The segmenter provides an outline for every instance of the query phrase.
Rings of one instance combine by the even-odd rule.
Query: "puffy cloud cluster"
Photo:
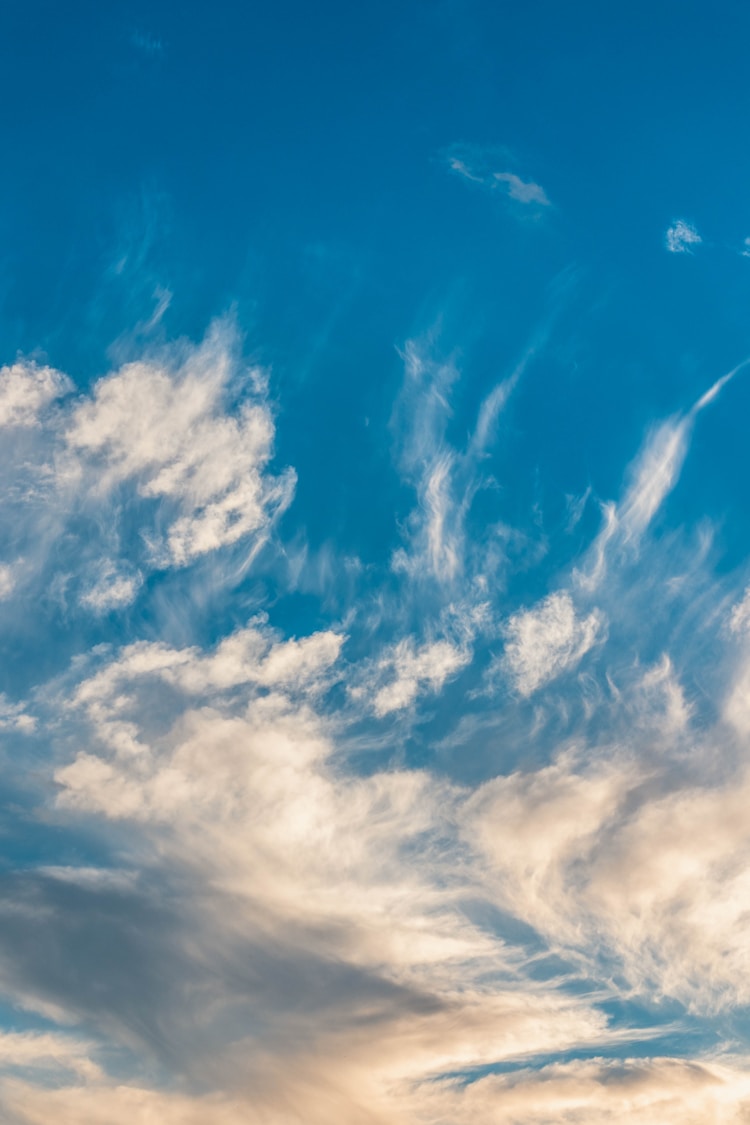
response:
[[[186,566],[220,550],[239,549],[246,557],[261,548],[277,515],[289,504],[295,486],[291,469],[275,477],[267,471],[273,452],[274,425],[263,371],[242,367],[236,331],[228,320],[215,323],[201,344],[167,348],[106,374],[83,396],[71,397],[71,380],[50,368],[22,362],[0,369],[0,426],[7,434],[0,467],[6,482],[7,523],[13,527],[13,540],[7,544],[0,588],[33,591],[40,584],[59,589],[66,601],[72,591],[81,605],[98,614],[118,609],[132,603],[148,571]],[[52,403],[67,396],[53,411]]]

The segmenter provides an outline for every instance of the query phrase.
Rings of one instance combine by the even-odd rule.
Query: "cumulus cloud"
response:
[[[667,250],[672,253],[692,253],[691,247],[698,245],[703,241],[695,227],[683,220],[676,220],[667,230],[665,236],[665,245]]]

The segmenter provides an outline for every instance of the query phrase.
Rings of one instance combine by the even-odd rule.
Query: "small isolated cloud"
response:
[[[505,187],[510,198],[525,204],[537,203],[543,206],[549,206],[550,202],[544,190],[539,184],[529,181],[525,181],[513,173],[509,172],[494,172],[494,178],[500,185]]]
[[[741,256],[750,258],[750,237],[746,237],[743,242],[743,246],[740,252]]]
[[[665,244],[668,251],[672,253],[692,253],[691,247],[702,243],[702,239],[694,226],[682,220],[677,220],[668,229],[665,236]]]
[[[512,161],[511,154],[501,148],[485,148],[471,146],[458,149],[454,148],[447,153],[447,160],[450,170],[464,179],[483,187],[491,191],[499,191],[512,200],[525,206],[534,205],[544,207],[551,206],[549,198],[541,185],[531,180],[526,180],[516,173],[507,169],[507,163]],[[496,170],[499,163],[502,170]]]
[[[546,683],[576,666],[583,656],[602,635],[605,623],[602,612],[595,609],[585,617],[578,617],[571,596],[566,592],[558,592],[549,596],[531,610],[520,612],[511,617],[506,626],[506,643],[502,666],[521,695],[528,696]]]
[[[80,598],[81,604],[96,614],[102,614],[114,609],[120,609],[133,602],[142,583],[142,577],[140,572],[131,573],[124,571],[110,560],[106,560],[98,566],[93,582]]]

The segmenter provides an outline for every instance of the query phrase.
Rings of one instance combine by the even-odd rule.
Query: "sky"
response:
[[[750,495],[746,470],[750,385],[750,97],[747,69],[750,11],[745,3],[429,0],[352,4],[5,0],[0,13],[0,741],[0,1120],[6,1125],[736,1125],[750,1121]]]

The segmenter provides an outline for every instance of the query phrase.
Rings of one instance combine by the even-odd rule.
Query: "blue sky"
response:
[[[746,147],[748,10],[744,4],[384,4],[8,3],[0,14],[4,174],[0,182],[0,738],[0,1116],[11,1125],[297,1125],[739,1124],[750,1112],[747,909],[750,903],[750,497],[745,470],[750,384],[750,152]]]

